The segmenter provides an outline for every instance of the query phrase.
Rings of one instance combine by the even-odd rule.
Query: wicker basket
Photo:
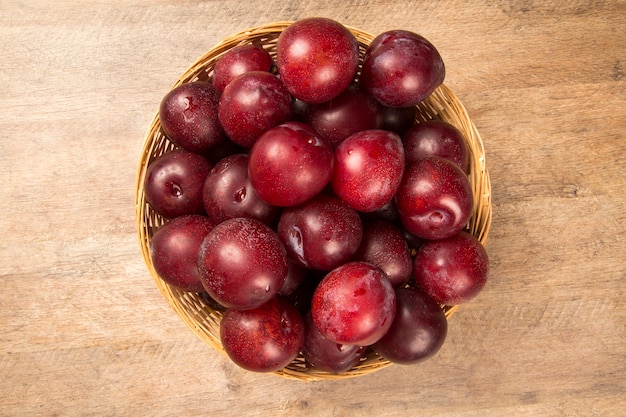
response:
[[[154,159],[176,147],[163,134],[157,112],[147,132],[136,179],[136,218],[141,250],[148,268],[159,290],[182,320],[204,341],[217,350],[225,354],[219,338],[220,312],[212,309],[205,304],[199,294],[185,292],[172,287],[163,281],[154,269],[149,250],[152,235],[166,220],[154,212],[146,202],[143,187],[147,168]],[[490,182],[485,162],[483,144],[480,136],[462,104],[449,88],[442,84],[428,99],[418,105],[417,121],[440,119],[452,124],[464,134],[471,152],[470,163],[470,178],[474,195],[474,208],[467,230],[485,244],[491,223],[491,205]],[[217,61],[225,52],[237,45],[250,43],[261,45],[274,57],[278,35],[292,22],[277,22],[244,31],[225,39],[207,52],[191,65],[172,87],[195,80],[208,80]],[[280,376],[307,381],[325,379],[340,379],[365,375],[392,364],[371,351],[350,371],[337,374],[319,371],[308,366],[301,355],[283,370],[274,373]],[[349,27],[359,42],[361,58],[374,36],[358,29]],[[455,307],[442,306],[448,318],[454,313]]]

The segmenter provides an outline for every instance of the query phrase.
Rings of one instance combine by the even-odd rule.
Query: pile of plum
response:
[[[420,362],[438,352],[447,334],[447,322],[442,306],[460,304],[473,298],[484,288],[488,271],[488,256],[480,241],[465,231],[473,206],[467,143],[458,129],[440,120],[416,122],[416,104],[428,97],[444,80],[445,70],[441,56],[428,40],[410,31],[394,30],[380,34],[371,43],[359,66],[359,45],[353,33],[337,21],[325,18],[307,18],[292,23],[277,38],[275,59],[256,43],[236,46],[219,58],[208,81],[192,81],[173,88],[163,99],[158,111],[163,133],[176,147],[153,160],[147,168],[144,184],[146,202],[168,221],[155,231],[150,243],[150,254],[155,269],[163,280],[179,289],[200,294],[213,309],[223,311],[219,337],[228,356],[242,368],[260,372],[279,371],[301,354],[311,368],[334,373],[349,371],[371,350],[391,362],[405,364]]]

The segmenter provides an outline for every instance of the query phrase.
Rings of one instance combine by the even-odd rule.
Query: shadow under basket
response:
[[[219,329],[222,313],[211,308],[204,302],[201,295],[176,289],[162,280],[154,269],[149,250],[153,233],[168,220],[155,213],[145,199],[143,188],[147,168],[151,162],[161,155],[177,147],[164,136],[157,112],[146,134],[137,174],[135,208],[138,234],[143,257],[158,288],[169,304],[196,335],[219,352],[226,354],[220,342]],[[485,161],[483,144],[480,136],[462,104],[450,89],[441,84],[427,99],[417,105],[416,121],[421,122],[433,119],[440,119],[453,125],[463,133],[470,151],[470,169],[469,176],[474,198],[473,213],[466,230],[482,242],[486,242],[491,222],[492,209],[489,177]],[[275,58],[277,37],[291,22],[276,22],[246,30],[223,40],[203,55],[185,71],[172,87],[192,81],[210,79],[215,64],[223,54],[233,47],[244,44],[259,44]],[[341,379],[365,375],[391,365],[391,363],[370,350],[356,366],[347,372],[337,373],[323,372],[309,366],[300,354],[287,368],[272,373],[283,377],[307,381],[330,379]],[[361,61],[374,36],[355,28],[347,27],[359,41]],[[449,319],[457,307],[441,306]]]

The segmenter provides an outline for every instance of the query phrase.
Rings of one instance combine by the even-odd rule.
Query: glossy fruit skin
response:
[[[407,131],[403,137],[403,143],[405,151],[407,163],[415,162],[419,159],[432,156],[438,156],[450,160],[459,166],[465,173],[469,173],[469,151],[462,133],[454,126],[446,122],[439,120],[429,120],[415,125]]]
[[[181,149],[176,149],[160,156],[150,163],[146,171],[146,176],[144,182],[145,199],[155,211],[163,216],[170,218],[188,214],[205,214],[202,198],[202,187],[206,177],[212,169],[212,165],[208,159],[198,154]]]
[[[364,226],[363,236],[360,247],[352,259],[356,261],[368,262],[380,268],[384,272],[394,288],[404,286],[412,276],[413,262],[408,245],[404,237],[402,230],[391,222],[384,220],[376,220],[374,221],[364,222]]]
[[[358,363],[365,352],[366,348],[362,346],[354,345],[348,345],[337,343],[328,339],[315,327],[311,315],[307,314],[304,319],[305,331],[305,336],[302,351],[303,356],[309,365],[318,370],[335,373],[345,372],[348,371]]]
[[[437,49],[425,38],[415,33],[403,30],[392,30],[380,34],[371,43],[366,53],[360,78],[361,82],[368,93],[384,105],[394,107],[406,107],[414,105],[425,99],[445,80],[445,69],[443,61]]]
[[[402,364],[414,364],[425,360],[436,354],[443,344],[447,335],[447,322],[444,312],[436,302],[426,294],[418,289],[412,288],[398,288],[396,292],[396,314],[393,322],[387,333],[377,342],[372,347],[377,353],[391,362]]]
[[[226,52],[215,64],[211,81],[216,90],[221,94],[228,83],[241,74],[252,71],[261,71],[270,72],[273,65],[273,61],[270,54],[263,48],[259,45],[248,44],[236,46]]]
[[[321,194],[303,204],[284,209],[279,219],[277,232],[287,251],[289,258],[308,268],[318,270],[330,270],[348,261],[358,249],[362,238],[363,228],[361,220],[356,212],[335,196]]]
[[[361,89],[351,86],[338,96],[326,102],[308,105],[305,112],[304,121],[313,128],[333,147],[339,145],[343,140],[360,131],[374,129],[379,126],[379,105],[374,99]]]
[[[293,96],[308,103],[321,103],[336,97],[350,85],[354,78],[357,70],[359,58],[358,42],[355,36],[344,26],[338,22],[327,18],[312,17],[299,20],[288,26],[279,36],[276,47],[278,71],[286,86]]]
[[[424,243],[417,252],[414,262],[414,275],[416,283],[430,296],[439,303],[449,305],[456,305],[464,303],[476,297],[483,289],[487,281],[489,270],[489,259],[485,249],[478,239],[465,232],[461,232],[448,238]]]
[[[329,272],[319,284],[313,295],[311,306],[311,315],[317,329],[327,338],[338,343],[350,345],[368,346],[376,342],[387,332],[393,321],[396,311],[395,291],[382,270],[374,265],[364,262],[348,262]]]
[[[159,117],[163,132],[175,144],[191,152],[202,153],[217,145],[225,139],[218,117],[218,110],[219,94],[209,81],[196,81],[179,85],[168,92],[161,101],[159,112]]]
[[[260,198],[272,205],[282,207],[294,206],[305,202],[321,192],[329,182],[332,174],[333,162],[333,149],[309,126],[300,122],[288,122],[270,129],[260,136],[250,151],[249,170],[250,180]]]
[[[280,79],[271,73],[260,71],[251,71],[243,74],[232,80],[225,88],[219,100],[218,111],[219,120],[226,135],[235,143],[246,148],[250,148],[259,136],[268,129],[290,120],[292,116],[291,106],[292,102],[291,96]]]
[[[464,228],[471,216],[473,205],[473,196],[470,182],[466,175],[457,165],[450,161],[439,157],[428,157],[407,165],[402,181],[396,194],[396,204],[401,222],[408,231],[418,237],[430,240],[440,239],[454,235]]]
[[[349,205],[353,209],[364,212],[371,212],[379,209],[392,200],[400,184],[405,166],[405,160],[404,151],[400,137],[392,132],[374,129],[358,132],[346,139],[335,149],[333,174],[331,180],[331,186],[336,195]]]
[[[218,162],[206,177],[203,188],[203,204],[208,217],[217,224],[230,218],[243,217],[256,219],[266,224],[271,225],[277,220],[280,212],[278,208],[267,203],[258,196],[250,181],[248,174],[248,164],[249,156],[245,154],[236,154],[227,157]]]
[[[277,297],[273,297],[261,306],[246,311],[229,309],[224,313],[220,326],[220,337],[222,345],[228,356],[239,366],[247,370],[257,372],[273,372],[282,369],[295,359],[304,343],[304,326],[303,319],[298,310],[292,304],[285,300]]]
[[[200,248],[198,256],[198,265],[202,284],[209,295],[223,306],[236,309],[251,309],[260,306],[278,293],[286,278],[288,269],[285,249],[275,233],[270,227],[256,220],[247,218],[233,218],[225,221],[215,226],[206,236]]]
[[[204,291],[199,274],[197,262],[199,248],[207,233],[214,227],[214,223],[205,216],[199,215],[188,215],[175,218],[162,226],[154,234],[150,242],[150,255],[155,269],[159,276],[169,284],[181,290],[193,292],[200,292]]]

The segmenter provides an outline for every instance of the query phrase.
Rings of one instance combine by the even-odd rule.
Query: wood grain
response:
[[[626,37],[626,3],[622,1],[477,1],[473,2],[343,1],[232,2],[228,1],[0,1],[0,180],[2,195],[0,202],[0,416],[266,415],[271,416],[623,416],[626,408],[626,321],[624,283],[626,276]],[[143,264],[136,235],[133,203],[135,174],[144,134],[163,94],[192,62],[222,38],[254,25],[315,15],[331,17],[374,34],[397,27],[422,33],[438,47],[446,63],[446,82],[462,100],[484,140],[492,184],[494,218],[487,246],[491,259],[490,281],[483,293],[452,316],[447,342],[435,358],[416,366],[392,366],[374,374],[352,380],[306,383],[243,371],[197,339],[162,299]]]

